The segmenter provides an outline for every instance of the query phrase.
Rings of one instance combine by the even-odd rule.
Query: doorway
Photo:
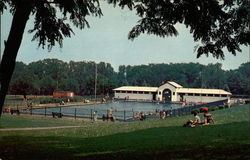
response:
[[[172,97],[172,93],[170,89],[164,89],[163,91],[162,98],[164,102],[171,102]]]

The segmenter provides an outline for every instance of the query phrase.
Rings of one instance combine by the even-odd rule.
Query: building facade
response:
[[[198,103],[205,103],[228,99],[229,102],[231,94],[231,93],[223,90],[221,89],[213,89],[191,88],[185,88],[182,86],[174,82],[169,81],[159,87],[143,87],[125,86],[114,89],[114,98],[116,99],[137,100],[150,101],[171,102],[177,102]]]
[[[122,87],[121,87],[114,89],[115,96],[113,97],[116,99],[137,100],[150,101],[152,101],[154,99],[156,99],[157,89],[159,88],[155,87],[138,87],[128,86],[124,86]]]
[[[53,98],[73,98],[74,96],[74,92],[68,91],[54,91],[53,94]]]

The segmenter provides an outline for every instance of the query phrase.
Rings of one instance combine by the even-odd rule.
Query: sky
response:
[[[70,38],[65,38],[63,42],[63,47],[61,48],[57,45],[49,52],[46,48],[38,47],[38,41],[31,41],[33,35],[28,33],[28,30],[33,28],[34,23],[32,15],[27,23],[21,46],[18,53],[17,60],[26,63],[32,62],[48,58],[56,58],[68,62],[72,60],[75,61],[85,61],[106,62],[111,64],[117,72],[119,65],[136,65],[154,63],[187,63],[191,62],[204,64],[215,63],[222,63],[222,68],[226,70],[238,68],[242,63],[249,62],[249,47],[241,46],[242,52],[240,52],[235,56],[225,50],[225,60],[216,59],[211,56],[207,57],[203,55],[201,58],[196,58],[196,52],[194,52],[194,48],[198,43],[193,41],[193,38],[188,29],[184,26],[180,24],[176,25],[179,35],[176,37],[168,37],[162,38],[152,35],[144,34],[132,41],[128,39],[128,33],[136,24],[139,19],[134,12],[127,9],[114,8],[113,5],[109,5],[105,3],[101,3],[103,15],[101,18],[89,16],[87,19],[91,27],[81,30],[75,27],[72,27],[75,34]],[[1,52],[3,52],[4,48],[3,42],[7,39],[12,19],[12,15],[5,11],[1,18]]]

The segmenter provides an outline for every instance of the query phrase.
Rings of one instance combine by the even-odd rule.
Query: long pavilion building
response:
[[[185,88],[182,86],[176,83],[171,81],[167,81],[167,82],[159,87],[152,87],[130,86],[124,86],[117,88],[113,89],[114,93],[114,98],[117,99],[135,100],[142,101],[151,101],[172,102],[177,102],[198,103],[205,103],[223,100],[227,99],[229,102],[231,94],[231,93],[221,89],[214,89],[192,88]]]

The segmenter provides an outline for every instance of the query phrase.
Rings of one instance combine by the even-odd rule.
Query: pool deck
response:
[[[94,102],[92,101],[87,103],[81,102],[67,102],[63,105],[57,104],[59,103],[47,104],[37,104],[32,106],[32,110],[33,109],[42,109],[46,107],[47,108],[51,108],[64,107],[79,106],[95,105],[96,104],[103,104],[103,102]],[[18,106],[18,109],[23,110],[30,110],[31,108],[27,108],[27,106]],[[12,106],[14,107],[10,107],[9,109],[16,109],[16,106]],[[3,112],[8,112],[7,110]]]
[[[70,103],[72,102],[68,102],[63,105],[55,104],[42,104],[34,106],[33,109],[38,109],[47,107],[48,108],[63,107],[79,106],[93,105],[98,104],[104,104],[101,102],[90,102],[86,103],[82,102],[78,102]]]

